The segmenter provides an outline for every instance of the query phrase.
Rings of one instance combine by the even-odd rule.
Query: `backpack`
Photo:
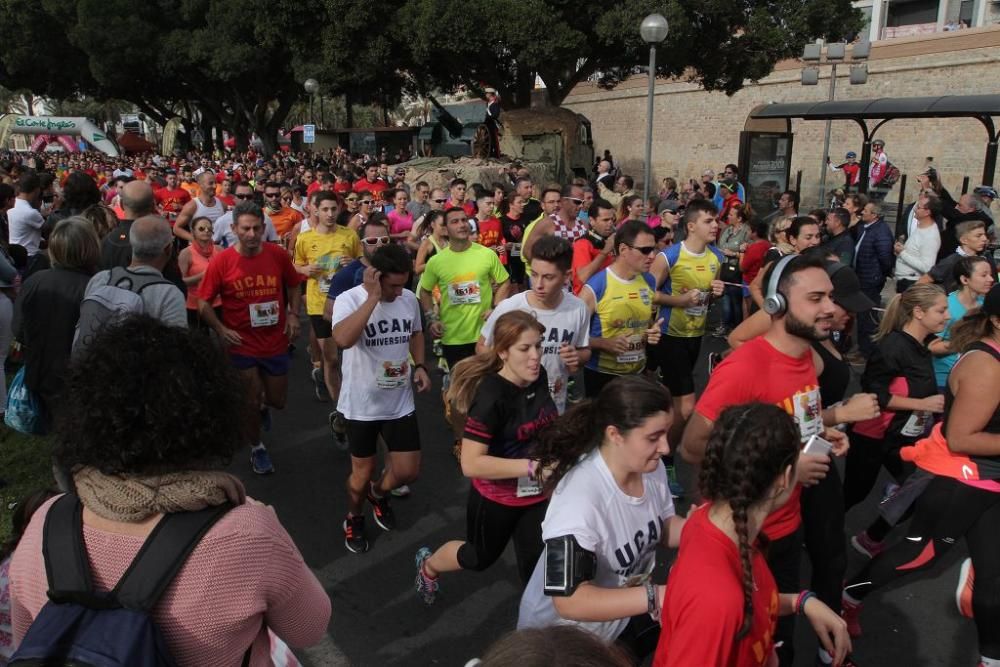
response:
[[[890,161],[887,165],[886,173],[882,180],[879,182],[878,187],[883,188],[890,189],[897,183],[901,176],[901,173],[898,167],[893,164]]]
[[[197,511],[165,515],[147,538],[131,564],[113,590],[107,593],[94,591],[83,537],[82,506],[76,495],[66,494],[52,504],[45,519],[43,531],[43,553],[48,583],[48,601],[34,620],[19,647],[8,663],[10,667],[173,667],[176,663],[169,653],[163,636],[150,613],[203,536],[232,507],[229,503]],[[244,656],[243,665],[249,665],[250,650]]]
[[[173,285],[161,276],[134,272],[124,267],[115,267],[110,270],[107,283],[95,289],[83,299],[74,337],[72,350],[74,356],[81,354],[105,325],[121,319],[130,314],[143,314],[145,309],[141,294],[144,289],[153,285]]]

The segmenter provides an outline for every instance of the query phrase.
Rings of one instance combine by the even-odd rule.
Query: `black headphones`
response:
[[[763,304],[763,309],[768,315],[775,316],[779,316],[784,314],[788,305],[785,297],[778,290],[778,285],[785,267],[799,255],[792,253],[780,259],[775,266],[768,282],[767,290]]]

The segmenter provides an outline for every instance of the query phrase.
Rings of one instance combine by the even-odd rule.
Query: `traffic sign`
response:
[[[303,127],[303,142],[307,144],[311,144],[315,143],[315,132],[316,126],[313,124],[304,124]]]

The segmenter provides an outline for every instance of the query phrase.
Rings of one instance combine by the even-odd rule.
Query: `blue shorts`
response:
[[[233,366],[241,371],[250,370],[256,368],[261,370],[264,374],[271,376],[283,376],[288,374],[290,363],[290,355],[285,353],[269,357],[254,357],[230,353],[230,360]]]

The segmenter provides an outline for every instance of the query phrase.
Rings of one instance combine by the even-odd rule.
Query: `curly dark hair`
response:
[[[538,459],[539,468],[554,466],[552,473],[546,482],[546,491],[551,491],[578,461],[580,457],[602,444],[607,426],[615,426],[622,434],[638,427],[648,418],[660,412],[672,412],[672,401],[670,392],[661,384],[639,376],[621,376],[606,385],[596,398],[577,403],[556,420],[542,429],[537,435],[533,456]]]
[[[101,194],[93,178],[84,172],[73,171],[68,175],[63,190],[63,208],[75,211],[81,211],[101,201]]]
[[[136,314],[106,327],[70,366],[56,427],[56,458],[62,466],[91,465],[106,474],[152,475],[187,470],[226,466],[237,448],[249,443],[246,390],[237,373],[206,334],[168,326],[149,316]]]
[[[710,434],[699,478],[699,485],[703,497],[714,502],[729,502],[737,535],[742,571],[744,599],[744,620],[736,639],[742,638],[749,632],[753,619],[752,598],[754,588],[748,527],[748,509],[763,499],[778,477],[788,466],[796,464],[801,444],[799,430],[791,416],[777,406],[763,403],[750,403],[731,407],[723,411]]]

